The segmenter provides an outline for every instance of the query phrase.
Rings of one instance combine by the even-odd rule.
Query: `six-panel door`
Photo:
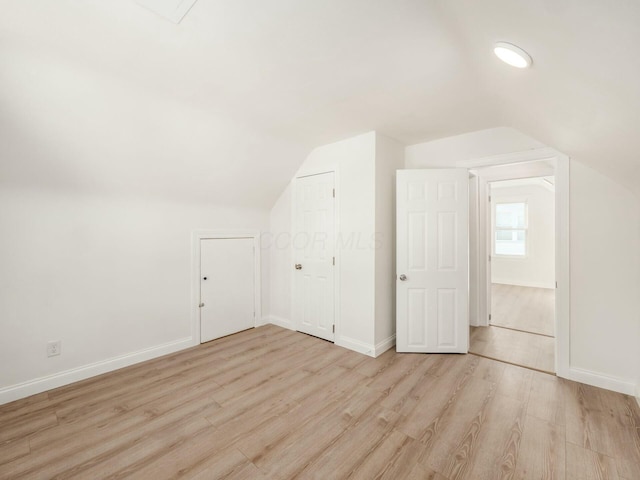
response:
[[[334,271],[335,267],[334,262],[335,249],[334,174],[330,172],[321,174],[297,178],[295,182],[294,219],[295,230],[293,235],[294,265],[294,301],[293,310],[296,330],[328,340],[334,341]]]
[[[399,352],[465,353],[468,349],[468,172],[464,169],[424,169],[420,170],[401,170],[397,172],[397,318],[396,347]]]

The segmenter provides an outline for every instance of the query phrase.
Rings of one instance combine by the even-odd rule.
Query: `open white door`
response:
[[[397,326],[396,339],[398,352],[452,353],[467,353],[469,338],[468,301],[468,247],[469,243],[468,210],[468,169],[446,169],[398,170],[397,175]]]
[[[294,210],[295,214],[295,230],[293,242],[295,268],[293,312],[296,330],[334,342],[334,330],[335,294],[334,290],[335,252],[334,172],[297,178],[295,184]]]

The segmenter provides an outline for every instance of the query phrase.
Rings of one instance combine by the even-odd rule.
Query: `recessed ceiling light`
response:
[[[504,42],[496,42],[494,46],[494,52],[498,58],[499,58],[504,62],[512,66],[519,68],[527,68],[531,66],[532,60],[528,53],[516,46],[512,44]]]

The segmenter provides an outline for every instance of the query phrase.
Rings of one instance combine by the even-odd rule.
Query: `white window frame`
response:
[[[525,259],[529,257],[530,247],[529,205],[527,197],[503,197],[498,201],[492,201],[492,214],[491,218],[492,222],[491,239],[492,256],[499,258],[512,259]],[[500,254],[496,252],[496,231],[499,230],[512,231],[525,230],[525,251],[524,255],[510,254]],[[525,204],[525,227],[521,228],[496,228],[496,216],[497,206],[503,204]]]

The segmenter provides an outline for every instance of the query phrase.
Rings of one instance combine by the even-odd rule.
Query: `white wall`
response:
[[[496,204],[522,201],[526,201],[528,208],[527,256],[523,257],[517,257],[493,256],[491,268],[492,282],[496,283],[545,288],[555,288],[555,193],[549,189],[538,185],[524,185],[504,188],[499,187],[500,182],[494,182],[491,189],[492,201],[492,216]]]
[[[571,161],[571,255],[572,286],[571,307],[571,365],[592,372],[635,384],[639,375],[637,353],[640,336],[640,285],[639,264],[640,236],[637,228],[640,223],[640,205],[638,199],[628,191],[612,180],[577,162]]]
[[[0,194],[0,346],[0,403],[8,401],[131,363],[192,345],[196,339],[192,338],[191,263],[191,232],[196,229],[244,229],[267,230],[269,212],[132,197],[82,194],[39,189],[17,189],[1,188]],[[53,340],[62,340],[62,355],[50,358],[46,357],[46,343]],[[268,258],[263,256],[262,283],[269,281]]]
[[[337,173],[336,201],[339,239],[336,252],[338,283],[338,317],[336,321],[335,344],[374,356],[394,345],[395,319],[395,273],[394,269],[395,203],[395,172],[403,163],[403,146],[393,140],[372,131],[349,139],[316,148],[308,157],[294,177],[333,171]],[[292,231],[291,186],[286,189],[271,211],[270,236],[276,240],[271,247],[271,316],[267,319],[273,323],[294,328],[290,308],[292,299],[291,248],[287,241]]]
[[[634,392],[640,375],[640,365],[637,359],[637,347],[640,342],[640,306],[638,301],[640,288],[640,236],[638,227],[640,211],[638,200],[626,189],[609,178],[587,167],[576,160],[572,160],[570,176],[571,188],[570,196],[571,210],[570,234],[571,238],[571,273],[570,374],[573,379],[630,394]],[[471,135],[474,141],[469,143],[469,134],[436,141],[435,145],[425,144],[406,147],[406,168],[422,168],[455,166],[456,162],[505,153],[505,145],[526,146],[520,134],[494,142],[494,131],[483,131]],[[525,150],[539,146],[539,142],[532,141]],[[479,145],[476,156],[473,145]],[[447,153],[446,148],[451,148],[452,153]]]
[[[545,146],[536,140],[523,134],[515,129],[507,127],[498,127],[440,139],[428,142],[407,146],[405,150],[405,168],[431,168],[451,166],[457,162],[501,154],[528,150]]]
[[[269,232],[265,233],[262,244],[269,254],[270,264],[270,301],[269,310],[263,310],[269,314],[264,319],[268,322],[280,325],[287,328],[293,329],[291,312],[292,274],[292,241],[291,237],[292,227],[292,187],[290,183],[279,197],[271,210],[269,224]]]
[[[185,346],[190,335],[190,236],[193,229],[224,229],[267,230],[269,209],[310,149],[204,107],[198,102],[183,102],[158,93],[156,89],[93,69],[72,55],[65,58],[19,42],[3,48],[2,85],[0,92],[0,227],[2,231],[0,261],[0,366],[0,402],[93,373]],[[62,339],[62,356],[48,359],[44,354],[46,340]],[[263,310],[269,311],[268,255],[263,256]],[[36,379],[58,374],[43,383]],[[23,388],[12,388],[23,381],[29,384]],[[70,369],[81,369],[72,374],[63,374]],[[114,356],[129,356],[114,362]]]
[[[336,193],[337,199],[340,242],[336,252],[339,281],[339,317],[336,324],[336,344],[369,353],[374,342],[374,304],[375,216],[375,132],[370,132],[352,138],[317,148],[312,151],[298,171],[296,177],[333,170],[337,172]]]
[[[376,236],[377,240],[375,258],[375,343],[378,350],[382,350],[389,346],[395,345],[396,313],[395,293],[396,289],[396,248],[395,244],[396,230],[396,171],[403,168],[404,162],[404,146],[398,142],[376,133],[376,190],[375,194],[376,212]]]

